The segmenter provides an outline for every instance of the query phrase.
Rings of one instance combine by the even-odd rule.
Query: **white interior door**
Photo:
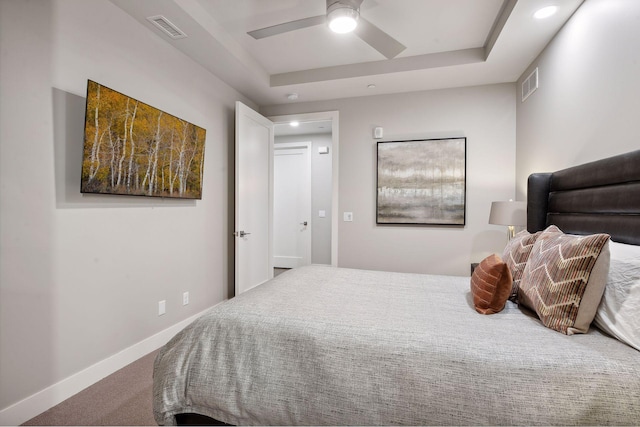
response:
[[[311,143],[284,143],[274,145],[274,267],[285,268],[294,268],[311,264],[311,258]]]
[[[236,295],[263,283],[273,277],[273,260],[272,256],[273,238],[273,159],[274,123],[240,102],[236,102],[235,125],[235,289]]]
[[[328,218],[331,222],[331,235],[330,239],[331,251],[331,265],[337,267],[338,265],[338,245],[339,215],[339,185],[339,111],[325,111],[324,112],[306,113],[290,114],[286,115],[272,116],[270,118],[274,123],[281,124],[287,124],[294,120],[301,122],[326,121],[331,121],[331,129],[332,147],[330,156],[332,165],[331,192],[331,212],[326,212]]]

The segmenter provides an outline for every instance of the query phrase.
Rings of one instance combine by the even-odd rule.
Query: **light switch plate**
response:
[[[326,211],[324,210],[319,210],[318,216],[321,218],[327,217],[326,216]]]
[[[343,215],[343,220],[346,222],[352,222],[353,220],[353,213],[351,212],[344,212]]]
[[[373,133],[374,140],[375,139],[379,139],[383,138],[383,128],[381,127],[375,127]]]

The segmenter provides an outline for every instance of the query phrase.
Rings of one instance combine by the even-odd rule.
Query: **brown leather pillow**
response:
[[[500,312],[504,307],[512,289],[512,276],[509,268],[498,255],[494,254],[489,256],[480,262],[474,271],[470,281],[470,286],[474,304],[476,311],[482,314],[492,314]]]

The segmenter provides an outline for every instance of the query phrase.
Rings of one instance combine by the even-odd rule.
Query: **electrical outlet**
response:
[[[183,305],[188,305],[189,303],[189,293],[188,291],[183,293]]]
[[[166,312],[166,300],[160,300],[158,304],[158,315],[160,316],[165,314]]]

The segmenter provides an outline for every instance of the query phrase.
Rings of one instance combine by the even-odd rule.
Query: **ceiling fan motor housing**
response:
[[[363,0],[326,0],[327,8],[327,15],[328,15],[335,10],[343,8],[352,9],[359,13],[359,7]]]

